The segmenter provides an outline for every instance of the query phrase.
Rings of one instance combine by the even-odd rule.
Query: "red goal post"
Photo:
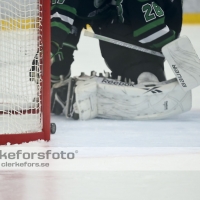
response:
[[[26,1],[22,0],[1,0],[0,15],[0,97],[0,145],[6,145],[7,143],[14,144],[33,141],[40,139],[47,141],[50,140],[50,0],[30,0]]]

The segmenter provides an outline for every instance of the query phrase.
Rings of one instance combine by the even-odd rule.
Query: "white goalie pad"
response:
[[[191,91],[185,92],[182,90],[176,79],[172,79],[165,82],[155,83],[137,84],[139,85],[130,84],[111,79],[96,77],[91,77],[85,81],[78,81],[77,86],[75,90],[76,96],[76,109],[79,114],[79,119],[84,120],[91,119],[96,117],[114,119],[142,120],[161,119],[176,115],[190,110],[192,103]]]
[[[164,55],[176,77],[181,87],[184,91],[188,91],[200,85],[200,60],[193,47],[190,41],[187,37],[184,36],[166,45],[162,48],[162,51]]]

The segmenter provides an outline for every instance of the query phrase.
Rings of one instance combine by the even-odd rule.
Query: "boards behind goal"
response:
[[[0,0],[0,144],[7,144],[8,142],[12,144],[32,141],[40,139],[49,140],[50,138],[50,0]]]

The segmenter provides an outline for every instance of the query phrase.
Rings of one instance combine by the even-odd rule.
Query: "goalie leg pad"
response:
[[[78,82],[75,92],[76,94],[76,104],[80,119],[83,120],[91,119],[97,117],[115,119],[141,120],[156,119],[161,119],[176,115],[187,111],[191,109],[191,104],[192,100],[191,95],[191,91],[185,92],[182,90],[176,79],[168,80],[170,81],[161,82],[153,84],[144,83],[136,85],[105,78],[94,77],[84,82]]]
[[[97,103],[98,105],[97,98],[97,78],[95,77],[93,78],[91,78],[85,81],[77,81],[77,86],[75,89],[76,98],[76,102],[75,106],[79,115],[79,119],[84,120],[91,119],[97,117],[98,114],[97,109]]]

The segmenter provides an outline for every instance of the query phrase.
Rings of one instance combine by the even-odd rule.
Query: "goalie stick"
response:
[[[96,34],[93,33],[89,31],[85,31],[84,34],[86,36],[98,39],[107,42],[111,43],[132,49],[147,53],[153,55],[161,57],[164,57],[168,62],[180,85],[182,89],[186,92],[200,85],[200,60],[192,44],[188,38],[186,37],[181,37],[173,41],[166,45],[162,48],[162,53],[161,53],[131,44],[117,40],[107,37]]]
[[[163,54],[156,51],[152,50],[137,46],[138,45],[135,45],[121,41],[117,40],[107,37],[96,34],[89,31],[84,31],[84,35],[92,38],[98,39],[102,41],[108,42],[114,44],[125,47],[139,51],[147,53],[153,55],[161,57],[164,57]]]

